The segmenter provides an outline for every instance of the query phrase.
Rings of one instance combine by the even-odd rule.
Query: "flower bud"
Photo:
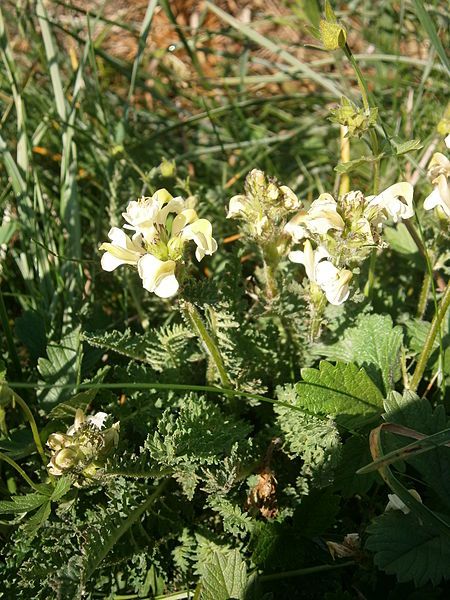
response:
[[[161,164],[159,165],[159,169],[162,177],[167,178],[173,177],[175,174],[175,161],[171,160],[167,160],[166,158],[163,158]]]
[[[325,49],[333,51],[345,46],[347,38],[347,33],[344,27],[343,27],[338,23],[333,23],[325,20],[321,20],[319,25],[320,33],[320,38]]]

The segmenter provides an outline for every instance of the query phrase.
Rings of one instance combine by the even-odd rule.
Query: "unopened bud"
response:
[[[320,33],[320,38],[325,49],[333,51],[345,46],[347,38],[347,34],[345,28],[338,23],[329,22],[325,20],[321,20],[319,25]]]

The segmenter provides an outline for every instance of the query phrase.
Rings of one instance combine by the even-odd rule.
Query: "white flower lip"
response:
[[[446,217],[450,219],[450,162],[446,156],[439,152],[436,152],[431,159],[428,169],[428,176],[434,186],[433,190],[427,197],[424,202],[424,206],[425,210],[431,210],[435,208],[442,210]]]
[[[143,282],[144,289],[154,293],[162,298],[168,298],[174,296],[178,290],[179,285],[174,273],[176,265],[175,261],[162,261],[150,254],[145,254],[140,260],[138,264],[138,272]]]
[[[320,246],[314,251],[310,241],[306,240],[304,244],[304,250],[290,252],[289,259],[293,262],[303,264],[308,278],[311,282],[315,283],[321,288],[329,302],[334,305],[340,305],[348,299],[350,292],[349,283],[353,275],[351,271],[344,269],[340,270],[327,259],[331,257],[328,252],[324,247]]]
[[[391,186],[370,200],[366,209],[367,214],[375,207],[384,212],[386,216],[392,218],[394,222],[411,218],[414,214],[413,201],[413,197],[414,187],[408,182],[400,182]]]

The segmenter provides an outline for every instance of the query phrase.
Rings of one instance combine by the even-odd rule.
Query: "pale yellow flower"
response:
[[[290,220],[283,229],[293,238],[293,242],[297,242],[311,234],[325,235],[330,230],[343,231],[345,224],[341,216],[337,211],[337,204],[331,194],[325,193],[319,196],[312,204],[308,211],[301,211]]]
[[[436,208],[442,210],[447,218],[450,218],[450,162],[446,156],[438,152],[433,155],[428,168],[428,177],[434,186],[434,189],[424,201],[424,209],[429,210]]]
[[[106,251],[101,262],[103,270],[111,271],[123,264],[128,264],[136,267],[141,278],[143,287],[163,298],[172,297],[178,290],[179,286],[175,273],[177,263],[182,261],[185,244],[192,239],[197,246],[195,254],[198,261],[202,260],[205,255],[210,255],[217,250],[217,242],[212,236],[212,224],[205,218],[200,219],[195,211],[191,206],[191,202],[180,197],[173,198],[167,190],[161,188],[150,198],[144,197],[137,201],[130,202],[122,216],[127,222],[123,228],[135,231],[131,239],[120,229],[115,227],[110,230],[109,235],[111,242],[102,244],[99,249]]]
[[[377,211],[384,214],[385,217],[392,218],[394,222],[411,218],[414,214],[413,201],[413,186],[408,182],[400,182],[391,186],[376,196],[367,198],[369,201],[365,211],[366,215],[370,215],[369,218],[373,218]]]

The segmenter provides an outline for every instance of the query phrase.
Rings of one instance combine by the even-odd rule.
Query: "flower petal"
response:
[[[138,261],[138,272],[143,281],[143,287],[149,291],[154,293],[163,298],[171,297],[177,292],[179,285],[174,274],[176,263],[172,260],[162,261],[150,254],[146,254]]]
[[[245,206],[247,202],[245,195],[236,195],[230,199],[229,204],[229,210],[228,208],[227,218],[232,218],[236,217],[243,216],[245,212]]]

